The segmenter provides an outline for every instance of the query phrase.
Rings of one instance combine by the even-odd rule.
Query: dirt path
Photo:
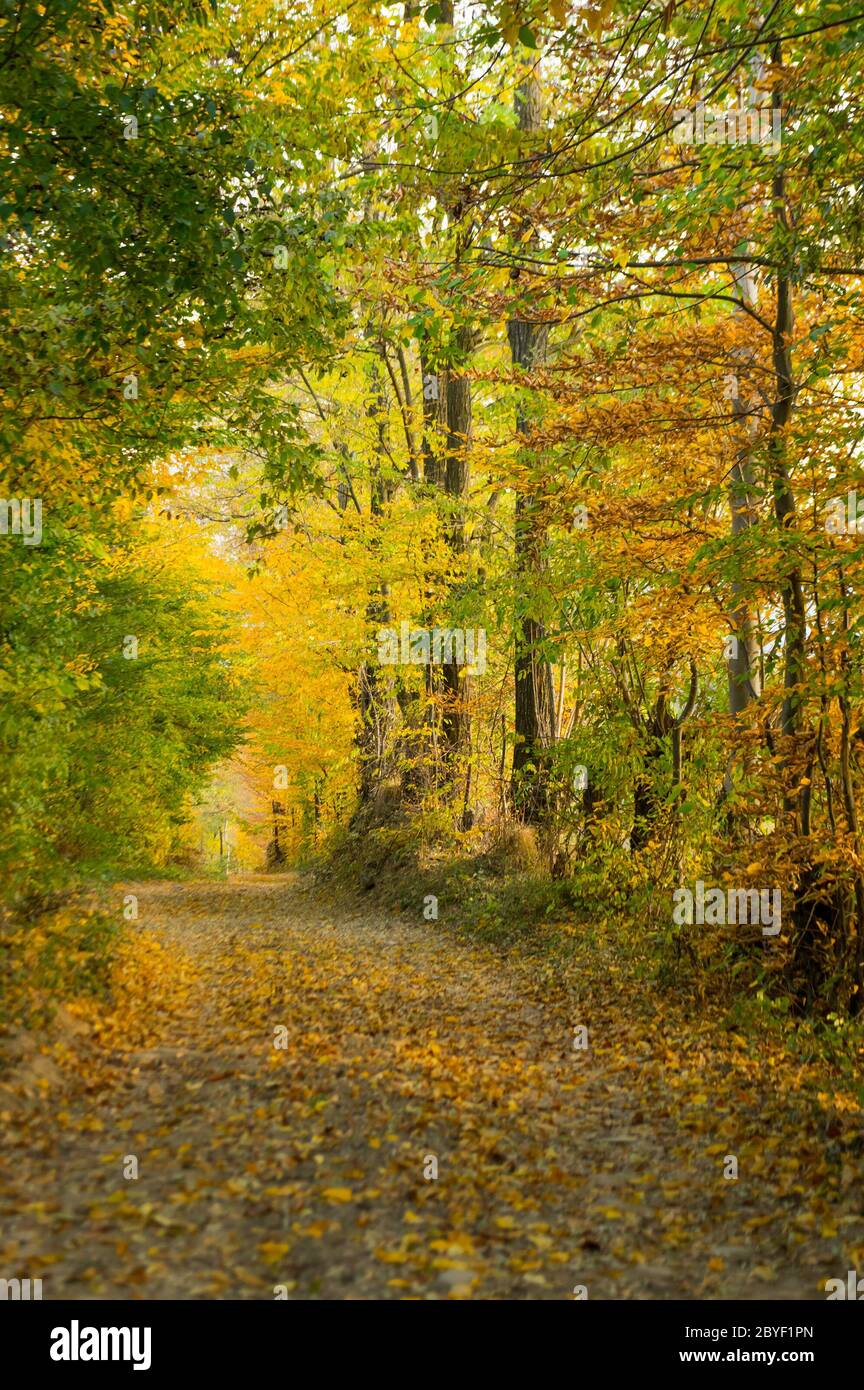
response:
[[[473,1297],[561,1299],[583,1284],[590,1298],[822,1298],[817,1281],[844,1272],[834,1227],[806,1238],[795,1224],[795,1191],[763,1171],[724,1181],[723,1159],[729,1140],[693,1126],[671,1098],[655,1037],[623,1059],[601,1043],[614,1021],[592,1015],[588,1050],[574,1049],[573,1009],[545,1003],[525,967],[455,940],[444,928],[343,912],[334,917],[299,884],[254,877],[225,884],[138,884],[139,917],[130,934],[155,932],[163,946],[158,987],[147,987],[149,1046],[114,1030],[106,1067],[91,1037],[88,1076],[68,1097],[51,1088],[24,1113],[7,1111],[6,1157],[13,1167],[0,1196],[3,1260],[10,1273],[42,1274],[45,1298],[272,1298],[278,1285],[289,1298]],[[704,1117],[712,1098],[693,1099]],[[139,1177],[123,1176],[134,1156]]]

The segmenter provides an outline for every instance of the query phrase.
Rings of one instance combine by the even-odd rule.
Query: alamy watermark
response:
[[[762,144],[779,151],[781,145],[781,112],[779,107],[757,106],[741,107],[728,111],[709,108],[700,100],[693,110],[677,109],[673,112],[674,125],[672,131],[673,142],[677,145],[729,145]]]
[[[0,534],[5,535],[9,534],[21,536],[25,545],[40,545],[42,538],[42,499],[19,498],[10,500],[0,499]]]
[[[713,925],[762,924],[762,935],[777,936],[781,928],[781,892],[779,888],[767,889],[739,889],[731,888],[726,891],[718,887],[706,889],[703,880],[695,883],[695,892],[684,886],[674,890],[672,920],[675,925]]]
[[[860,1301],[864,1300],[864,1278],[858,1279],[857,1271],[849,1270],[845,1282],[839,1278],[826,1279],[825,1290],[828,1300],[841,1300]]]
[[[26,1278],[22,1280],[17,1278],[10,1279],[0,1278],[0,1301],[19,1301],[42,1300],[42,1281],[39,1277],[34,1279]]]
[[[51,1333],[50,1358],[54,1361],[117,1361],[131,1362],[133,1371],[148,1370],[151,1364],[151,1328],[81,1326],[76,1318],[69,1328],[61,1326],[55,1327]]]
[[[453,628],[413,629],[403,620],[399,632],[392,628],[380,628],[377,635],[379,663],[383,665],[446,665],[470,666],[482,675],[486,668],[486,633],[484,628],[473,629]]]
[[[825,531],[832,535],[864,534],[864,499],[859,503],[857,492],[852,489],[845,498],[834,498],[825,506]]]

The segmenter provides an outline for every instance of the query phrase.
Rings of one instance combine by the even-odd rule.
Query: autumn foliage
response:
[[[394,847],[506,865],[630,916],[665,958],[759,990],[799,1014],[857,1016],[864,998],[864,870],[861,841],[861,492],[862,238],[860,19],[831,4],[753,6],[519,4],[340,7],[318,0],[305,6],[19,5],[2,43],[3,296],[2,781],[4,899],[12,915],[51,911],[74,885],[131,871],[282,867],[314,858],[384,864]],[[698,882],[783,896],[779,939],[673,918],[674,891]],[[14,516],[38,498],[42,538],[29,544]]]

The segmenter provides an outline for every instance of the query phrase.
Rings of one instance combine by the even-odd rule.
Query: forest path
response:
[[[127,927],[129,997],[108,1025],[69,1044],[86,1050],[70,1095],[51,1088],[12,1112],[5,1143],[13,1170],[0,1195],[1,1255],[9,1274],[42,1275],[45,1298],[273,1298],[277,1284],[292,1298],[444,1297],[566,1299],[582,1284],[590,1298],[820,1298],[818,1279],[844,1274],[835,1240],[805,1240],[790,1221],[795,1191],[767,1176],[723,1180],[724,1141],[711,1132],[711,1095],[692,1098],[705,1122],[695,1128],[675,1100],[651,1039],[640,1057],[592,1047],[619,1022],[594,1010],[589,1050],[574,1050],[572,1001],[548,1001],[523,962],[459,940],[434,923],[410,924],[368,909],[333,909],[292,879],[251,877],[232,881],[127,885],[139,898],[139,920]],[[138,1179],[122,1174],[134,1155]]]

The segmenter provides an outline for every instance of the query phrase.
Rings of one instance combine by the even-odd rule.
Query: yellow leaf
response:
[[[323,1190],[321,1195],[327,1200],[336,1203],[349,1203],[353,1201],[353,1193],[352,1189],[344,1187],[335,1187]]]
[[[289,1244],[276,1242],[266,1242],[258,1245],[258,1250],[267,1264],[275,1264],[284,1258],[291,1248]]]
[[[324,1222],[313,1222],[304,1228],[300,1228],[297,1224],[293,1227],[299,1235],[315,1239],[319,1239],[326,1234],[329,1228],[328,1223]]]

